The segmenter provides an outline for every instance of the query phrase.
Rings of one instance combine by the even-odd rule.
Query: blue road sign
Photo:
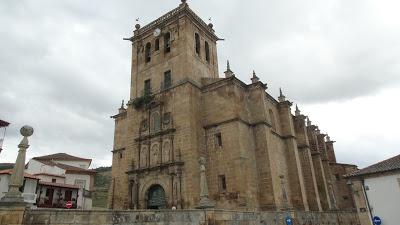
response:
[[[293,223],[293,221],[291,217],[289,216],[288,215],[285,219],[286,224],[288,225],[292,225]]]
[[[374,225],[381,225],[382,221],[381,220],[378,216],[374,216],[373,219],[373,221]]]

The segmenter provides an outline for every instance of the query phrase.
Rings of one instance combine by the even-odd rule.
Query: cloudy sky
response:
[[[253,69],[269,87],[269,93],[276,97],[280,86],[289,100],[299,104],[301,111],[336,141],[336,151],[338,160],[345,163],[355,163],[362,167],[400,153],[399,115],[400,73],[400,2],[396,0],[245,0],[188,0],[189,6],[205,20],[211,17],[217,34],[226,40],[218,43],[220,74],[224,71],[226,59],[230,60],[232,69],[241,80],[248,82]],[[3,151],[0,155],[0,162],[14,162],[20,137],[18,129],[25,124],[33,125],[35,132],[31,139],[27,157],[63,152],[94,159],[93,166],[110,165],[113,135],[113,121],[109,116],[115,114],[122,99],[127,99],[129,95],[130,67],[130,43],[121,39],[131,36],[136,18],[140,18],[141,25],[145,25],[178,5],[179,0],[138,0],[114,1],[102,0],[92,1],[70,0],[59,1],[49,0],[0,1],[0,118],[12,123],[7,131]]]

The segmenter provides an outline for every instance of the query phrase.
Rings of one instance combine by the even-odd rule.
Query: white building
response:
[[[91,192],[93,190],[94,178],[96,171],[89,169],[92,160],[73,156],[63,153],[55,154],[32,158],[27,165],[26,172],[32,174],[40,179],[36,193],[37,195],[37,207],[61,208],[65,208],[66,202],[72,201],[73,205],[73,208],[84,209],[91,209],[92,205]]]
[[[34,204],[36,201],[36,189],[38,184],[39,178],[30,174],[26,173],[24,175],[24,180],[23,185],[20,189],[24,198],[24,201],[28,203]],[[5,170],[0,170],[0,199],[2,198],[9,189],[9,183],[11,178],[12,170],[13,169],[7,169]]]
[[[375,164],[347,175],[345,177],[349,178],[349,183],[356,187],[357,182],[361,184],[359,190],[364,194],[359,194],[356,189],[355,194],[364,198],[364,199],[355,202],[360,205],[359,208],[364,209],[363,211],[369,214],[369,221],[361,224],[372,224],[372,218],[378,216],[381,220],[383,225],[396,225],[400,224],[399,220],[400,208],[400,154],[394,157]],[[358,213],[362,213],[362,209],[361,211]]]

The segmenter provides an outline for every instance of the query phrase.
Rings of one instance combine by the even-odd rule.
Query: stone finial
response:
[[[227,68],[225,72],[224,73],[226,78],[230,78],[229,77],[235,76],[235,75],[231,69],[230,66],[229,60],[227,60]]]
[[[28,137],[32,135],[34,131],[34,129],[30,126],[27,125],[23,126],[20,130],[20,132],[23,137]]]
[[[279,102],[284,102],[286,100],[284,95],[283,94],[281,87],[279,90],[280,90],[280,94],[278,98]]]
[[[259,76],[258,78],[254,70],[253,71],[253,75],[251,79],[252,83],[257,83],[259,80]]]
[[[308,116],[307,117],[307,121],[306,119],[307,126],[311,126],[312,125],[310,120]]]
[[[135,26],[136,30],[139,30],[141,26],[140,26],[139,22],[139,18],[136,18],[135,21],[136,21],[136,25]]]
[[[209,28],[213,29],[213,26],[212,21],[210,16],[209,18],[209,22],[208,27],[211,27]]]
[[[295,116],[300,116],[301,112],[299,109],[297,103],[296,105]]]
[[[181,0],[181,2],[180,6],[187,5],[187,0]]]
[[[124,100],[122,100],[121,107],[118,109],[119,113],[122,113],[126,111],[125,104],[124,105]]]
[[[326,141],[328,142],[332,141],[330,139],[330,137],[327,132],[326,137]]]

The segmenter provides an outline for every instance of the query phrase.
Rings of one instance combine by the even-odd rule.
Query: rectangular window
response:
[[[86,188],[86,180],[84,180],[76,179],[75,181],[75,185],[76,185],[84,189]]]
[[[165,89],[171,87],[172,83],[171,71],[169,70],[170,71],[166,71],[164,74],[164,87]]]
[[[155,51],[159,51],[159,39],[158,37],[155,41]]]
[[[151,80],[149,79],[147,80],[145,80],[144,83],[144,95],[148,95],[151,94]]]
[[[337,181],[340,180],[340,175],[339,174],[335,174],[335,177]]]
[[[225,192],[227,188],[226,184],[226,180],[225,175],[219,175],[219,191],[221,192]]]
[[[217,133],[215,136],[216,140],[216,143],[218,147],[222,147],[222,137],[221,133]]]
[[[51,182],[54,183],[56,183],[56,179],[53,178]]]

